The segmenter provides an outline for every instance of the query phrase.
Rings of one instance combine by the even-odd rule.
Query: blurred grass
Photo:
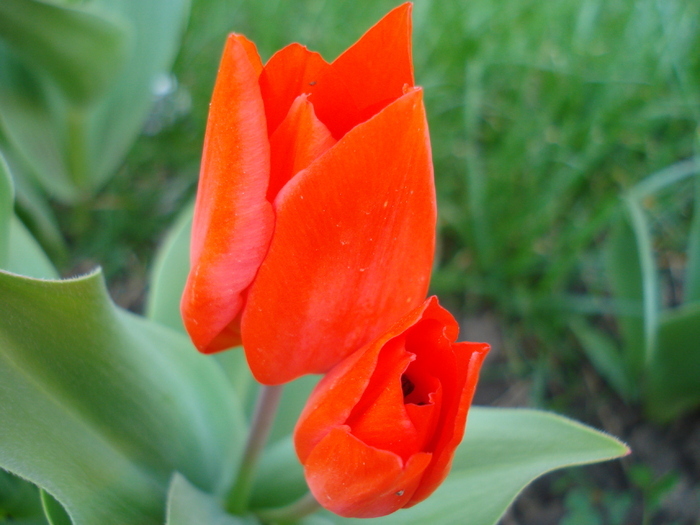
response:
[[[546,360],[566,358],[570,340],[562,311],[568,308],[599,308],[568,299],[581,292],[605,293],[597,248],[618,206],[620,192],[656,170],[692,155],[697,144],[700,103],[700,5],[696,0],[572,0],[549,2],[527,0],[416,1],[414,9],[414,50],[417,82],[424,86],[432,136],[439,201],[441,245],[432,289],[450,306],[470,313],[494,308],[508,327],[507,342],[516,357],[520,352]],[[127,279],[128,274],[144,275],[159,236],[194,191],[208,103],[226,33],[240,31],[256,42],[264,59],[289,42],[298,41],[332,59],[399,1],[317,0],[282,1],[195,0],[189,25],[171,82],[148,127],[150,133],[139,140],[122,172],[87,210],[64,210],[63,223],[78,259],[99,261],[113,280]]]

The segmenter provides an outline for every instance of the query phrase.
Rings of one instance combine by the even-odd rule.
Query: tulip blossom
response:
[[[252,373],[263,384],[279,384],[308,373],[323,373],[362,346],[372,341],[425,299],[430,275],[435,243],[436,206],[429,138],[421,89],[414,86],[410,39],[410,3],[394,9],[332,63],[296,43],[279,51],[263,66],[253,43],[234,33],[227,39],[209,112],[191,240],[191,268],[181,305],[184,323],[197,349],[209,353],[243,344]]]
[[[307,482],[313,495],[322,506],[344,517],[377,517],[411,506],[427,498],[447,476],[455,450],[463,437],[467,415],[475,389],[482,362],[490,346],[484,343],[456,342],[459,327],[454,318],[432,296],[421,306],[413,310],[387,332],[340,363],[323,378],[312,394],[297,424],[294,437],[296,450],[305,471]]]

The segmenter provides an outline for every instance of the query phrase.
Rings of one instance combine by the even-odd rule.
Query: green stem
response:
[[[263,523],[271,523],[280,524],[293,522],[315,512],[321,508],[319,504],[309,491],[305,495],[296,501],[284,507],[257,511],[256,514]]]
[[[275,385],[273,386],[261,386],[246,447],[238,473],[237,478],[229,494],[227,510],[234,514],[241,515],[246,512],[253,484],[255,469],[272,427],[283,389],[283,385]]]

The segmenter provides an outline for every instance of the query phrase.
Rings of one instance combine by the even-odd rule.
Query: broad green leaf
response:
[[[7,519],[9,523],[24,523],[24,519],[28,523],[32,520],[43,525],[47,523],[44,518],[40,499],[39,492],[36,486],[20,478],[0,469],[0,523],[5,523],[3,517]]]
[[[13,214],[14,200],[14,189],[8,165],[0,151],[0,267],[4,267],[7,261],[9,254],[10,230],[10,225]]]
[[[700,405],[700,301],[685,305],[662,316],[659,330],[657,348],[647,372],[648,390],[646,398],[648,411],[656,419],[662,421],[670,421],[684,411]]]
[[[182,335],[116,308],[110,301],[99,273],[64,281],[41,281],[0,272],[0,418],[3,422],[3,438],[0,442],[0,466],[39,485],[63,505],[76,525],[162,523],[168,482],[173,471],[184,472],[198,487],[219,494],[227,488],[238,457],[245,425],[235,395],[218,366],[196,352]]]
[[[179,42],[187,21],[191,0],[101,0],[106,7],[117,12],[132,23],[135,33],[135,43],[131,57],[105,99],[96,108],[89,132],[95,135],[91,153],[94,164],[93,187],[100,185],[119,165],[141,129],[155,99],[157,82],[167,75],[179,46]]]
[[[70,517],[60,503],[53,498],[50,494],[43,490],[41,490],[40,495],[41,501],[45,516],[49,523],[49,525],[72,525]]]
[[[151,285],[146,305],[146,314],[148,318],[185,333],[180,312],[180,302],[189,270],[189,253],[191,228],[194,203],[190,203],[182,211],[166,236],[156,256],[150,280]]]
[[[15,185],[15,209],[18,216],[30,230],[37,241],[51,256],[64,260],[68,259],[68,247],[59,226],[55,211],[50,204],[48,195],[43,192],[38,182],[28,174],[28,167],[9,154],[7,158]]]
[[[3,356],[0,366],[0,412],[3,422],[3,439],[0,443],[0,463],[2,467],[22,475],[45,488],[64,504],[76,525],[95,525],[114,522],[115,517],[123,523],[158,525],[164,498],[165,488],[156,477],[143,471],[126,457],[115,444],[109,443],[80,416],[63,403],[61,398],[48,395],[34,379],[17,368]]]
[[[43,514],[38,516],[16,518],[13,516],[11,516],[4,518],[0,515],[0,525],[50,525]]]
[[[105,90],[126,62],[131,36],[129,24],[107,11],[96,11],[52,3],[39,0],[4,0],[0,5],[0,38],[6,41],[15,53],[29,63],[48,74],[49,78],[60,88],[65,97],[74,104],[81,105],[87,104]]]
[[[14,200],[13,183],[8,166],[0,152],[0,268],[22,275],[38,278],[57,278],[58,274],[46,255],[27,229],[13,212]]]
[[[611,285],[612,292],[617,305],[628,305],[624,310],[618,306],[617,318],[622,336],[623,343],[624,359],[626,363],[628,376],[638,378],[642,372],[644,366],[645,352],[643,307],[644,294],[637,242],[634,233],[627,222],[621,219],[615,225],[607,238],[603,252],[606,272]]]
[[[257,384],[254,379],[247,364],[246,358],[242,348],[238,347],[214,355],[209,357],[217,362],[221,367],[226,375],[231,385],[235,390],[245,411],[249,414],[248,407],[252,406],[254,394],[258,391],[253,386]]]
[[[494,525],[504,513],[520,491],[534,479],[546,473],[560,468],[609,460],[629,454],[629,449],[616,439],[561,416],[536,410],[480,408],[475,407],[471,410],[465,438],[456,453],[451,474],[433,495],[420,504],[385,517],[374,519],[372,523],[387,525],[411,525],[415,524],[450,525],[461,523],[472,525]],[[336,523],[363,523],[364,520],[335,518]]]
[[[166,520],[165,525],[235,525],[256,524],[255,520],[231,516],[222,509],[220,501],[209,494],[203,492],[188,482],[186,478],[179,473],[175,473],[172,479],[168,493]]]
[[[86,177],[86,153],[84,124],[86,109],[69,109],[65,100],[50,94],[51,87],[45,77],[21,62],[0,39],[0,127],[13,157],[28,168],[20,173],[15,170],[15,177],[35,178],[48,193],[67,202],[77,199],[80,193],[77,184]]]
[[[257,469],[253,491],[250,504],[252,509],[281,507],[291,503],[305,494],[308,490],[304,477],[303,469],[295,453],[292,439],[290,435],[280,440],[266,450]]]
[[[30,232],[18,218],[13,215],[10,222],[10,238],[9,255],[7,263],[3,268],[11,272],[29,277],[48,279],[54,279],[58,278],[58,274],[50,261]]]
[[[17,156],[31,168],[32,174],[53,197],[69,202],[89,196],[117,169],[127,151],[140,131],[154,100],[156,85],[170,68],[189,9],[189,0],[97,0],[74,8],[58,8],[82,12],[124,28],[118,30],[130,34],[129,55],[103,91],[89,100],[80,100],[60,95],[54,87],[49,76],[33,61],[23,60],[6,45],[0,42],[0,127]],[[102,71],[109,71],[113,65],[98,53],[98,63]],[[11,0],[36,5],[44,4],[37,0]],[[43,31],[51,32],[52,18],[44,24]],[[74,35],[70,41],[87,37]],[[79,67],[88,67],[91,63],[81,63]],[[92,56],[88,48],[85,53]]]

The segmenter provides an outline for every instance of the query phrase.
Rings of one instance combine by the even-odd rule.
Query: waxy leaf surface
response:
[[[0,272],[0,418],[3,422],[3,438],[0,442],[0,466],[41,486],[61,503],[76,525],[102,525],[106,523],[162,524],[167,487],[172,471],[180,471],[201,488],[216,494],[226,489],[234,469],[245,428],[236,397],[218,366],[197,353],[182,335],[114,307],[109,299],[99,273],[68,281],[42,281]]]
[[[452,473],[430,498],[416,506],[376,520],[371,523],[386,525],[416,525],[428,523],[435,525],[451,525],[457,523],[468,523],[472,525],[494,525],[523,488],[537,477],[560,468],[603,461],[623,456],[629,452],[626,446],[614,438],[573,421],[550,413],[525,409],[499,409],[473,407],[470,413],[465,437],[454,459]],[[364,520],[336,518],[335,523],[364,523]]]
[[[189,10],[189,0],[103,0],[91,2],[50,2],[36,0],[8,0],[0,5],[0,36],[11,45],[0,47],[0,124],[12,150],[12,154],[29,167],[22,175],[37,181],[52,197],[71,202],[96,190],[118,167],[143,125],[160,85],[169,81],[166,75],[176,51],[179,37]]]

